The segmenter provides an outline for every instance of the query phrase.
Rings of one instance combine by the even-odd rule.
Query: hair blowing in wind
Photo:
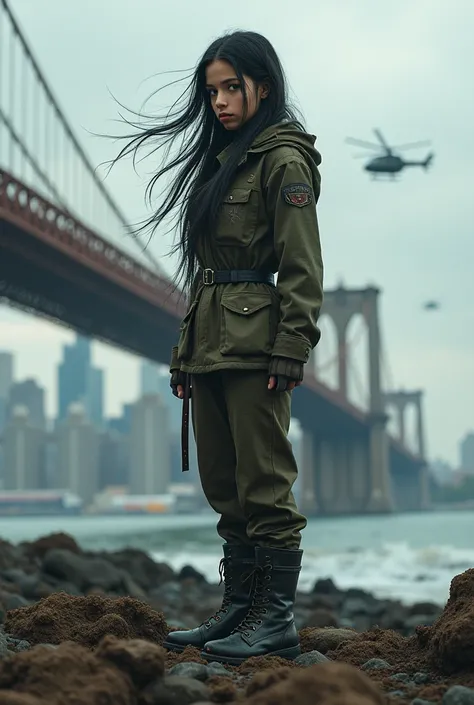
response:
[[[221,202],[230,185],[240,160],[260,132],[271,125],[287,119],[302,129],[295,110],[289,105],[287,85],[282,67],[274,48],[266,38],[255,32],[237,31],[217,38],[205,51],[191,77],[187,76],[188,85],[164,116],[139,116],[145,123],[126,121],[135,129],[136,133],[118,137],[128,141],[111,164],[124,157],[132,155],[134,164],[143,148],[148,149],[148,157],[164,148],[164,154],[160,166],[147,185],[145,200],[152,205],[156,188],[170,172],[157,206],[152,215],[140,225],[138,232],[148,231],[151,236],[164,220],[173,214],[177,228],[172,253],[179,253],[175,282],[189,292],[197,270],[196,241],[214,230]],[[206,67],[215,60],[223,60],[231,64],[242,87],[245,111],[247,101],[244,74],[256,83],[265,82],[269,90],[267,99],[262,101],[255,115],[233,134],[229,132],[220,124],[211,108],[209,95],[206,85]],[[228,159],[219,167],[215,157],[230,144]]]

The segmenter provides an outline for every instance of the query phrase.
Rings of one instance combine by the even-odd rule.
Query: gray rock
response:
[[[157,680],[142,691],[142,697],[148,705],[191,705],[200,701],[204,701],[209,700],[210,694],[209,688],[203,683],[195,679],[180,676],[167,675]]]
[[[8,611],[24,607],[30,605],[29,601],[20,595],[12,594],[4,592],[1,596],[1,600],[7,612]]]
[[[418,615],[414,615],[405,617],[404,622],[407,629],[414,631],[417,626],[422,625],[426,626],[430,626],[437,620],[438,616],[436,615]]]
[[[406,673],[400,673],[402,672],[391,675],[390,678],[391,680],[404,683],[405,684],[409,684],[413,682],[413,677],[410,675]]]
[[[350,617],[356,615],[367,615],[371,614],[371,606],[367,599],[359,597],[352,597],[345,600],[342,607],[343,614]]]
[[[77,554],[65,549],[51,549],[46,553],[43,563],[43,571],[59,579],[68,581],[83,590],[93,586],[108,591],[123,587],[123,571],[117,568],[110,562],[102,558],[86,557]]]
[[[20,640],[16,645],[15,649],[17,653],[31,649],[31,645],[28,641],[24,640]]]
[[[154,589],[149,592],[149,598],[155,600],[163,602],[172,605],[181,603],[181,585],[176,581],[169,581],[159,587]]]
[[[384,660],[375,658],[366,661],[362,666],[361,665],[362,670],[379,670],[391,668],[390,664]]]
[[[431,680],[430,679],[429,675],[423,672],[416,672],[412,677],[413,682],[418,685],[424,684],[429,682]]]
[[[449,688],[444,695],[442,699],[442,705],[474,705],[474,690],[464,686],[456,685]]]
[[[302,667],[308,667],[313,665],[322,663],[327,662],[330,660],[324,655],[316,650],[312,650],[314,651],[304,653],[299,656],[295,659],[295,663]]]
[[[9,643],[7,637],[2,633],[0,633],[0,660],[8,655],[8,651]]]
[[[206,681],[208,677],[208,669],[206,665],[194,662],[182,662],[184,663],[179,663],[172,667],[168,672],[169,676],[180,676],[195,679],[201,681]]]
[[[388,695],[392,697],[400,698],[404,698],[406,694],[405,693],[404,691],[400,690],[396,690],[392,691],[389,691]]]
[[[420,698],[414,698],[416,699],[412,700],[410,705],[436,705],[432,702],[434,701],[430,701]]]
[[[207,669],[209,676],[230,676],[232,675],[229,671],[223,664],[214,661],[207,664]]]
[[[1,576],[10,582],[14,583],[18,583],[22,581],[26,576],[25,571],[15,568],[10,568],[1,572]]]

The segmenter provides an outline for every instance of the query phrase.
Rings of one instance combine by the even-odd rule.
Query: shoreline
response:
[[[294,611],[303,654],[293,663],[269,656],[250,659],[237,667],[208,664],[200,658],[198,650],[189,648],[179,655],[160,648],[170,629],[196,627],[220,606],[223,587],[211,582],[189,565],[176,572],[168,564],[156,562],[144,552],[130,548],[110,552],[82,550],[70,535],[59,533],[15,545],[0,540],[0,705],[38,705],[46,701],[52,705],[115,703],[126,705],[155,705],[170,699],[169,692],[174,689],[176,704],[220,702],[257,704],[286,702],[336,704],[330,693],[336,681],[350,703],[349,693],[354,693],[354,704],[385,703],[387,694],[399,703],[450,703],[448,690],[453,686],[474,687],[474,664],[468,660],[474,649],[474,569],[453,578],[450,597],[445,607],[426,601],[406,605],[397,600],[381,599],[360,588],[341,589],[329,579],[318,579],[309,590],[298,592]],[[309,693],[328,689],[327,699],[308,700]],[[86,694],[80,692],[92,671],[95,675]],[[288,699],[296,690],[302,694],[298,701]],[[109,700],[100,699],[107,691]]]

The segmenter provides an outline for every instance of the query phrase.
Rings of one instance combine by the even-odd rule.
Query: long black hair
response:
[[[260,132],[273,124],[288,120],[303,130],[295,110],[289,104],[287,82],[279,59],[271,43],[263,35],[248,31],[236,31],[224,35],[212,42],[202,56],[187,87],[164,117],[148,116],[150,127],[129,122],[140,134],[124,136],[129,141],[113,162],[132,154],[134,161],[142,147],[157,140],[159,144],[152,147],[151,154],[164,145],[168,157],[176,140],[181,138],[177,154],[161,166],[148,183],[145,198],[151,203],[153,190],[162,177],[171,171],[177,170],[167,187],[167,194],[151,217],[141,225],[140,230],[151,230],[152,234],[160,224],[173,213],[177,213],[178,238],[172,252],[179,252],[179,262],[176,277],[186,291],[192,284],[196,270],[196,243],[201,236],[213,231],[221,203],[230,185],[240,160]],[[206,67],[215,60],[225,60],[231,64],[241,85],[245,111],[248,106],[244,74],[257,83],[265,83],[268,88],[268,96],[261,102],[256,114],[237,131],[226,131],[214,114],[206,87]],[[217,170],[216,156],[229,145],[229,156]]]

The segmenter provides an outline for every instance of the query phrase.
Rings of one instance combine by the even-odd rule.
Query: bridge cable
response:
[[[1,0],[4,8],[11,22],[13,29],[19,40],[27,57],[29,58],[36,73],[38,81],[40,82],[50,102],[53,106],[66,133],[96,185],[124,228],[140,248],[142,252],[149,260],[162,277],[168,279],[155,258],[142,243],[138,244],[140,237],[138,234],[134,233],[125,216],[116,203],[103,183],[97,176],[96,172],[90,161],[73,132],[65,115],[61,109],[58,102],[55,98],[35,58],[24,37],[19,25],[14,16],[6,0]]]

